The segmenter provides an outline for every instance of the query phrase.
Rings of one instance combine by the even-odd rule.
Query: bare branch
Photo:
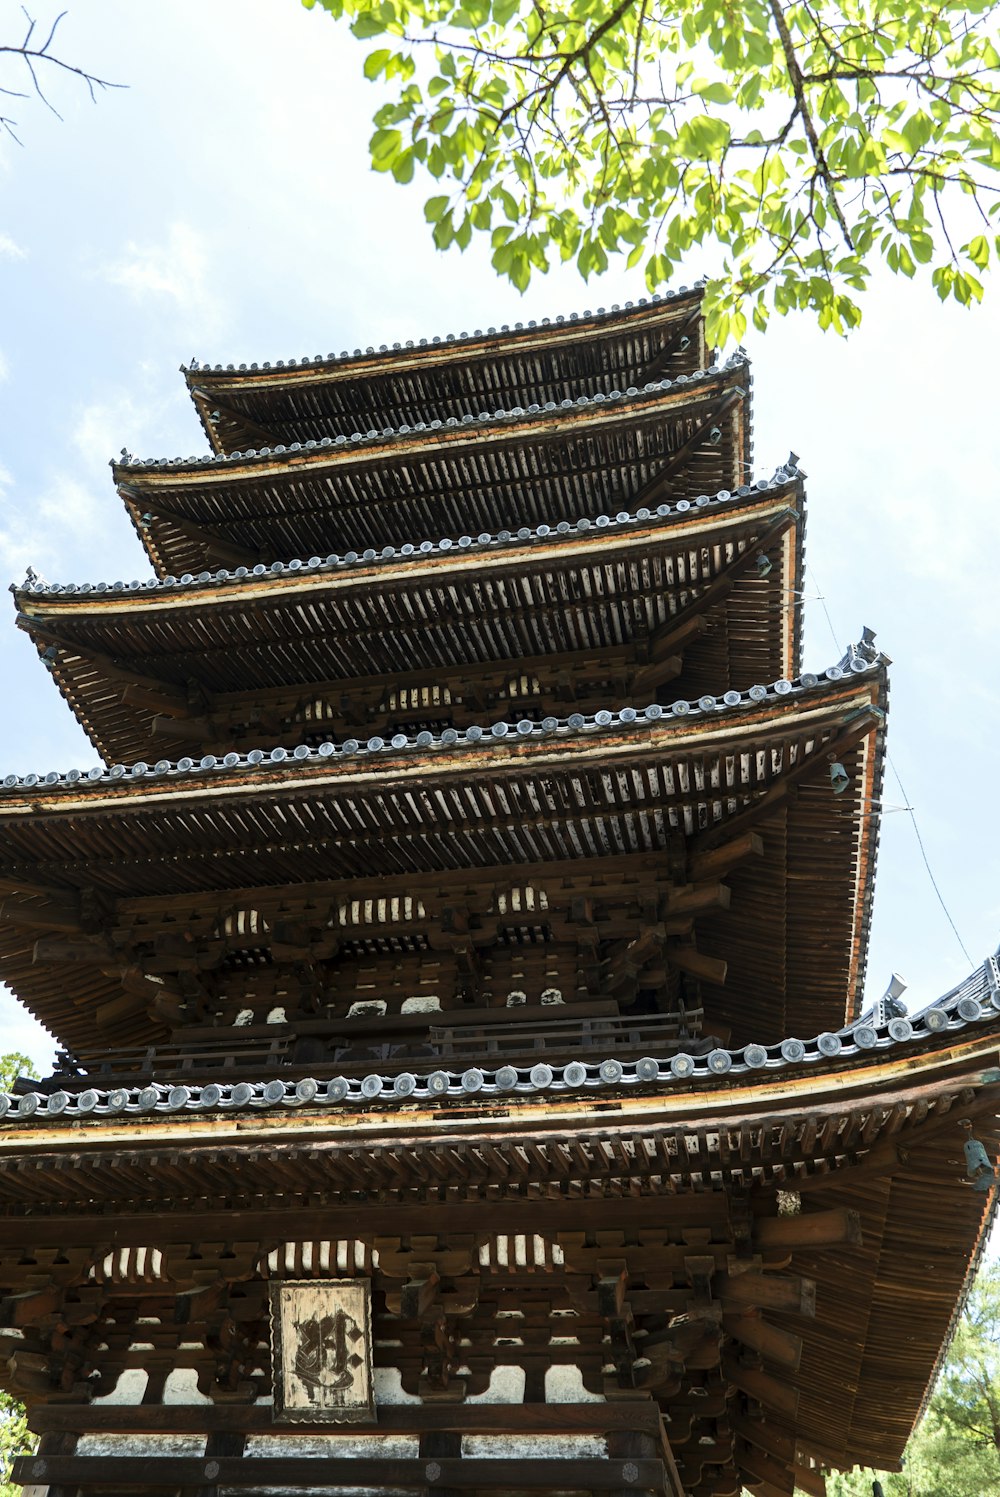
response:
[[[53,115],[62,120],[61,115],[46,93],[39,75],[39,67],[44,64],[78,78],[85,84],[92,101],[96,102],[97,90],[118,89],[128,86],[98,76],[58,56],[52,49],[58,28],[68,12],[62,11],[56,16],[43,43],[32,47],[36,26],[36,20],[22,7],[27,23],[27,31],[20,45],[0,44],[0,58],[6,57],[20,62],[26,70],[31,82],[30,92],[0,86],[0,94],[22,98],[37,97]],[[16,121],[0,115],[0,132],[6,132],[19,144],[23,143],[15,132]]]

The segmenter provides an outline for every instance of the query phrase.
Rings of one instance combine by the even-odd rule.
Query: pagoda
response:
[[[753,478],[748,362],[707,348],[699,287],[605,312],[273,365],[184,370],[212,453],[200,458],[115,463],[114,481],[156,573],[151,581],[51,585],[34,579],[14,591],[17,619],[101,758],[91,769],[7,776],[0,784],[0,975],[62,1045],[53,1075],[0,1097],[0,1384],[26,1403],[39,1448],[16,1462],[15,1478],[40,1497],[547,1494],[631,1497],[820,1497],[830,1469],[899,1466],[991,1220],[1000,1105],[1000,965],[991,957],[955,990],[913,1016],[890,994],[862,1011],[884,752],[888,667],[868,630],[837,664],[811,675],[799,660],[805,491],[797,460]]]

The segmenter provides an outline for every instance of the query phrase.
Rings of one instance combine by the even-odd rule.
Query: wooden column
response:
[[[41,1463],[52,1457],[73,1456],[81,1435],[76,1432],[64,1431],[46,1433],[41,1436],[35,1459]],[[25,1485],[22,1492],[22,1497],[77,1497],[77,1484],[68,1485],[61,1483],[49,1485],[45,1482],[44,1471],[40,1467],[38,1485]],[[34,1464],[32,1461],[29,1471]]]
[[[634,1466],[637,1480],[639,1475],[639,1460],[654,1460],[659,1453],[656,1439],[648,1433],[636,1431],[611,1432],[607,1438],[609,1457],[616,1461],[621,1461],[623,1480],[628,1480],[629,1469]],[[614,1490],[609,1497],[646,1497],[651,1489],[635,1485],[627,1485]]]
[[[462,1458],[462,1436],[459,1430],[430,1430],[421,1434],[419,1441],[419,1454],[422,1459],[426,1458],[428,1467],[432,1468],[438,1458]],[[432,1483],[425,1490],[424,1497],[461,1497],[459,1490],[453,1487],[443,1488]]]
[[[211,1469],[211,1458],[226,1457],[242,1457],[247,1437],[241,1433],[217,1431],[208,1434],[206,1445],[206,1472]],[[181,1497],[219,1497],[219,1485],[213,1481],[201,1486],[183,1489]]]

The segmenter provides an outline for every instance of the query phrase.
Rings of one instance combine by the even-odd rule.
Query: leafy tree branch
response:
[[[379,42],[365,57],[364,72],[382,91],[370,145],[373,166],[405,183],[421,171],[439,185],[424,207],[437,246],[466,248],[476,233],[488,236],[495,268],[521,289],[556,261],[574,261],[584,277],[603,271],[615,255],[643,269],[650,290],[676,275],[695,250],[710,254],[716,267],[707,295],[711,337],[718,342],[793,309],[810,309],[824,326],[844,331],[860,321],[860,297],[878,260],[900,275],[929,274],[939,295],[968,305],[983,295],[981,274],[1000,250],[1000,45],[998,0],[742,0],[620,0],[609,9],[599,0],[302,0],[346,22],[360,40]]]

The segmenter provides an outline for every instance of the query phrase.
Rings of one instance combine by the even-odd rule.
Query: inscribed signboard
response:
[[[275,1419],[285,1421],[332,1422],[375,1422],[372,1367],[370,1282],[366,1280],[284,1281],[271,1284],[271,1308]]]

